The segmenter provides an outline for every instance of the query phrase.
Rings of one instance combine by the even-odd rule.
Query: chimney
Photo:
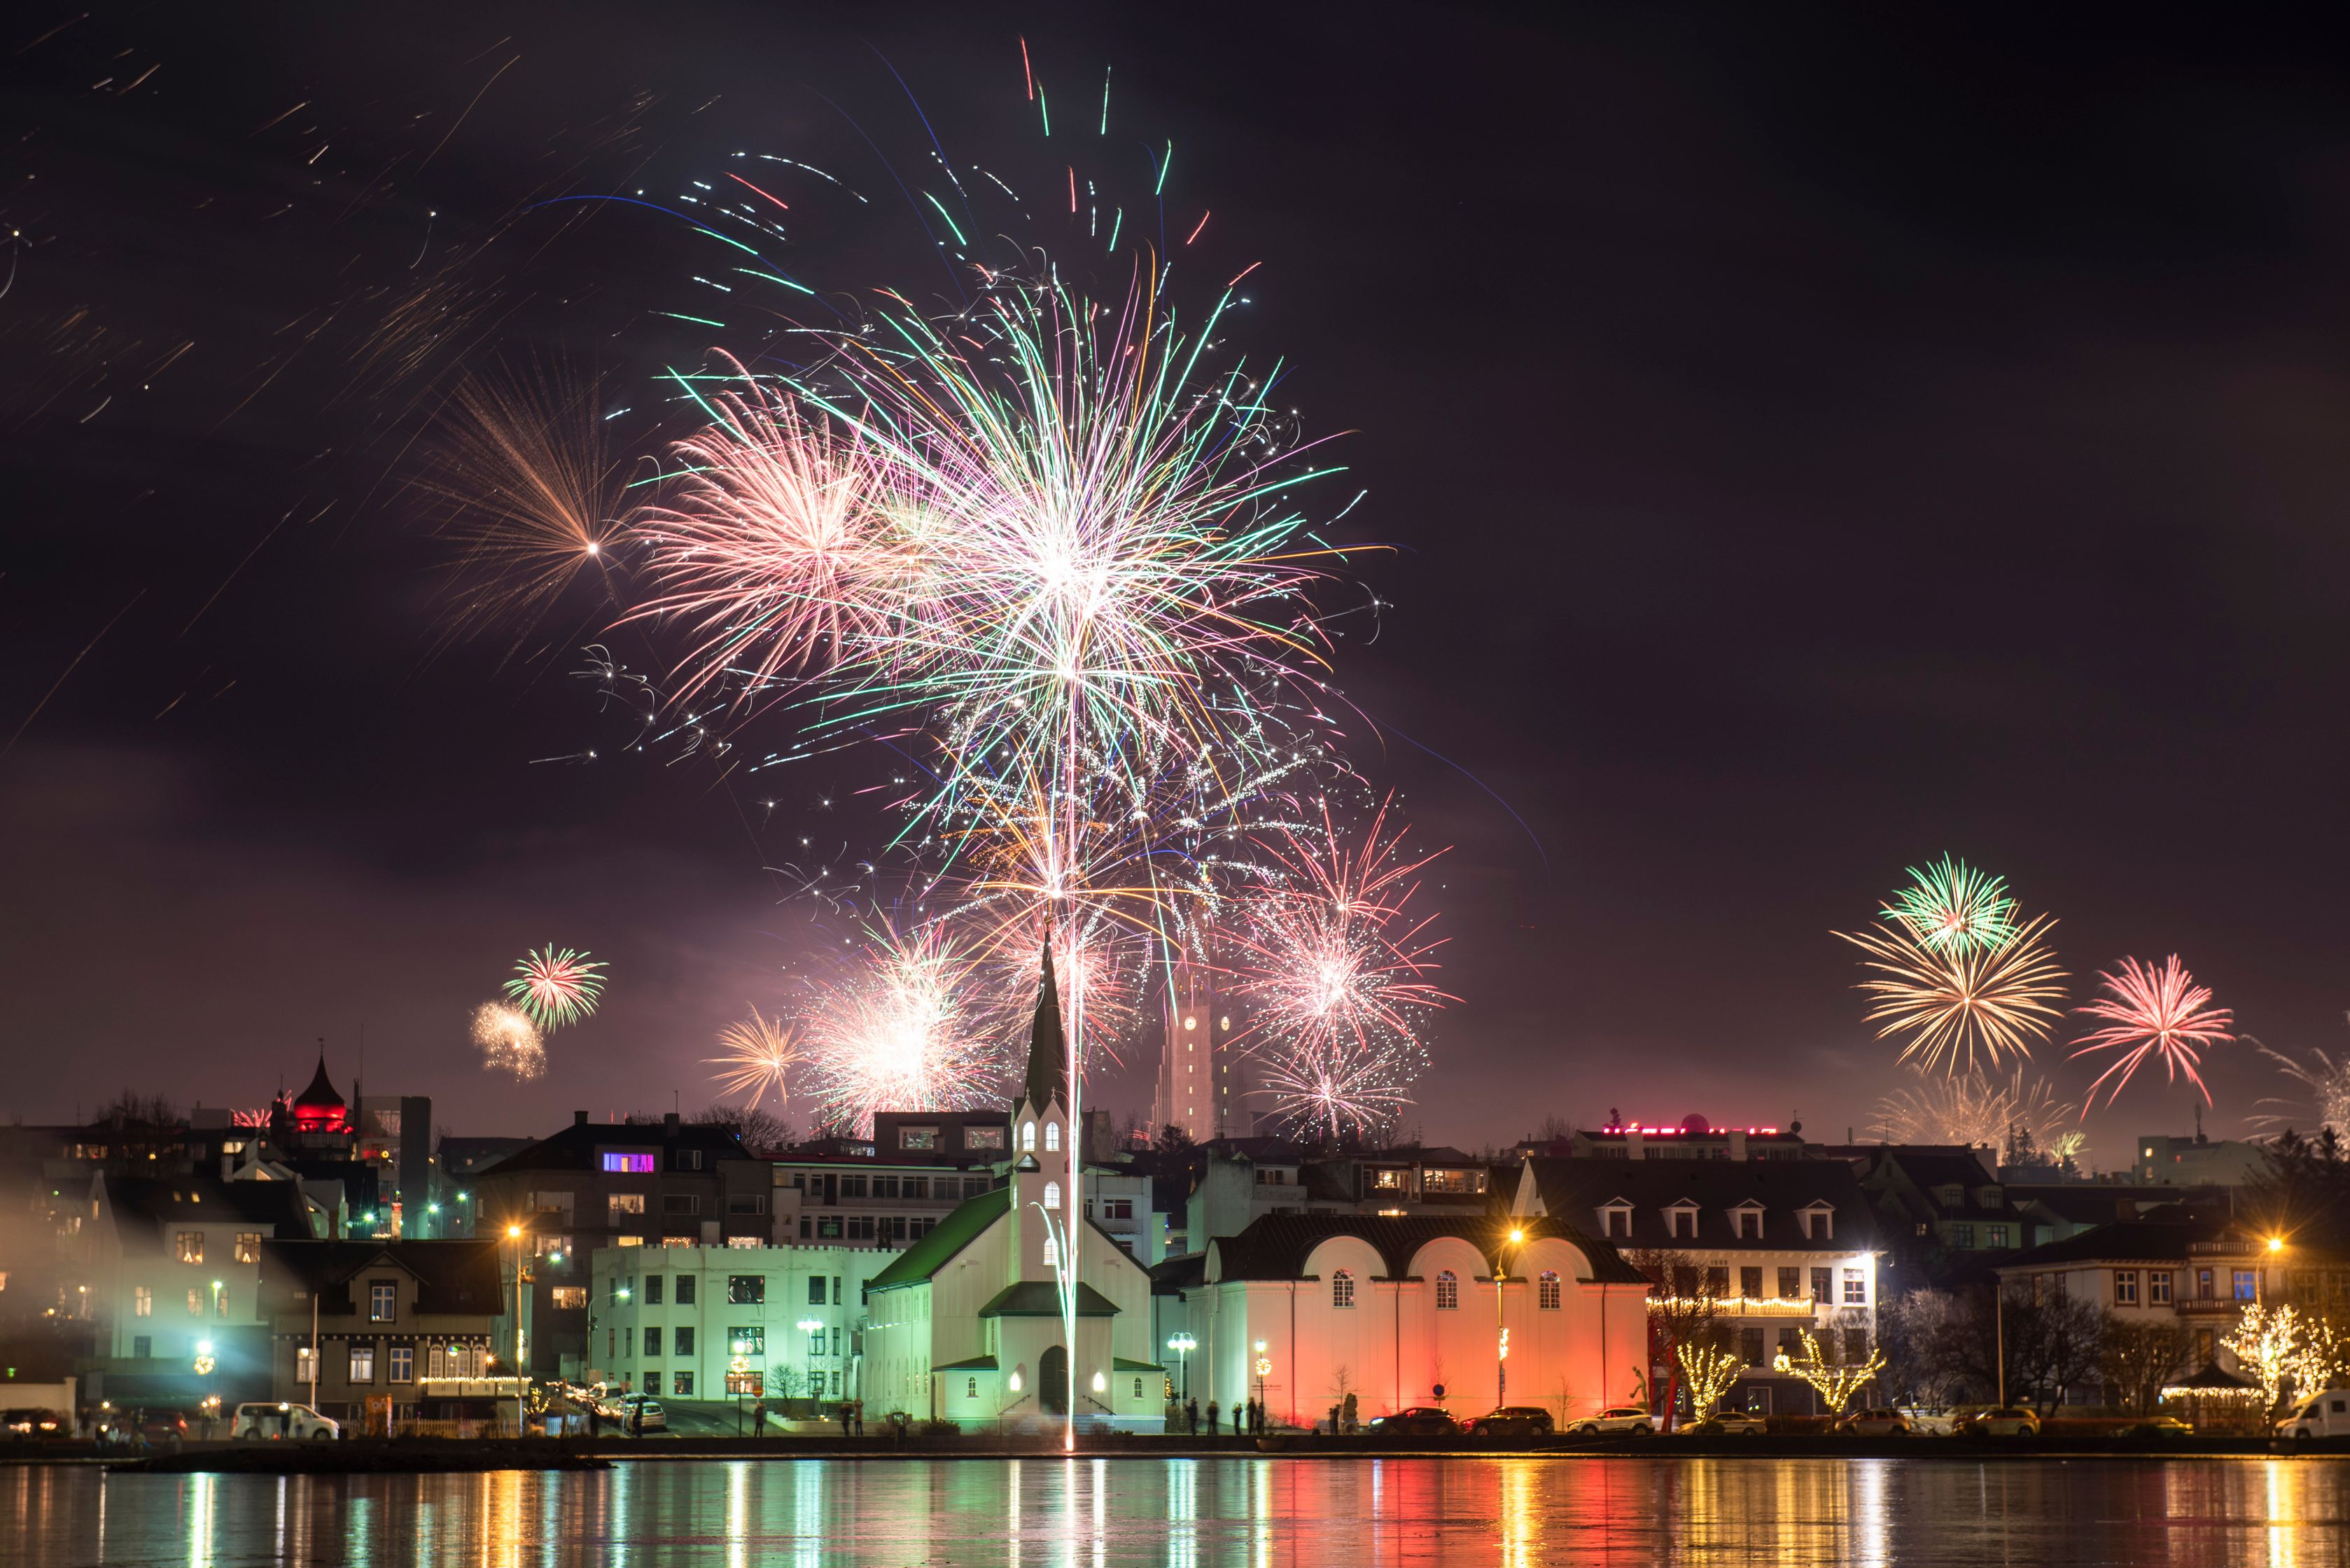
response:
[[[588,1112],[583,1109],[574,1111],[574,1126],[586,1126],[588,1122]]]
[[[679,1131],[681,1117],[678,1112],[664,1113],[664,1132],[666,1137],[674,1137]]]

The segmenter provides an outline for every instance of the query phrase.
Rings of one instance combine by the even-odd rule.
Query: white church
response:
[[[867,1284],[863,1393],[869,1414],[903,1410],[917,1419],[943,1419],[973,1429],[1016,1429],[1060,1423],[1074,1403],[1078,1423],[1097,1428],[1159,1430],[1164,1418],[1165,1370],[1153,1357],[1151,1282],[1148,1272],[1082,1211],[1071,1172],[1078,1166],[1078,1134],[1068,1108],[1067,1053],[1049,952],[1031,1036],[1023,1098],[1013,1113],[1013,1163],[1008,1184],[964,1202]],[[1061,1290],[1075,1249],[1076,1343],[1065,1342]]]

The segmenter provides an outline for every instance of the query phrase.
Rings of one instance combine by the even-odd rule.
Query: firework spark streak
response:
[[[607,964],[592,960],[585,950],[557,950],[551,943],[545,949],[528,952],[515,964],[515,976],[504,983],[507,996],[542,1033],[577,1022],[592,1014],[600,998]]]
[[[820,1106],[820,1125],[868,1136],[876,1110],[948,1111],[997,1105],[1005,1062],[986,1009],[972,995],[973,958],[958,943],[934,926],[901,936],[886,929],[875,934],[859,968],[845,978],[818,982],[800,1012],[804,1092]]]
[[[2140,1067],[2154,1058],[2164,1063],[2167,1082],[2183,1076],[2211,1101],[2199,1071],[2200,1052],[2233,1040],[2230,1009],[2210,1007],[2211,990],[2197,985],[2174,953],[2159,967],[2125,956],[2118,975],[2099,971],[2099,981],[2111,995],[2092,1000],[2076,1011],[2106,1023],[2075,1043],[2074,1057],[2112,1049],[2122,1054],[2091,1085],[2087,1098],[2093,1104],[2096,1092],[2112,1079],[2109,1106]]]
[[[2299,1098],[2263,1097],[2261,1105],[2302,1108],[2314,1115],[2317,1127],[2333,1128],[2339,1135],[2350,1136],[2350,1054],[2338,1058],[2321,1049],[2311,1047],[2304,1062],[2243,1036],[2245,1041],[2255,1044],[2261,1054],[2274,1062],[2285,1076],[2295,1081],[2308,1092]],[[2258,1126],[2275,1131],[2289,1128],[2294,1119],[2288,1109],[2260,1114],[2251,1119]]]
[[[756,1107],[766,1094],[772,1092],[779,1107],[787,1103],[786,1073],[802,1060],[791,1030],[778,1019],[769,1020],[754,1005],[746,1019],[729,1025],[719,1035],[720,1056],[704,1060],[721,1070],[713,1075],[725,1095],[748,1095],[747,1106]]]
[[[2006,892],[2004,881],[1946,856],[1922,868],[1909,867],[1910,884],[1896,893],[1884,909],[1885,918],[1904,924],[1920,946],[1934,953],[1962,953],[1995,949],[2015,932],[2016,900]]]
[[[472,1041],[483,1052],[484,1069],[507,1073],[519,1081],[529,1081],[544,1075],[546,1057],[542,1034],[530,1017],[516,1008],[496,1002],[484,1002],[473,1011],[471,1026]]]
[[[1877,1117],[1889,1142],[2002,1148],[2012,1133],[2028,1133],[2033,1147],[2059,1158],[2078,1150],[2066,1147],[2076,1132],[2064,1125],[2074,1107],[2059,1100],[2046,1078],[2025,1079],[2025,1069],[2019,1065],[2006,1080],[1994,1079],[1979,1071],[1940,1078],[1913,1068],[1914,1085],[1886,1096],[1877,1106]]]
[[[1835,934],[1864,951],[1863,968],[1874,974],[1856,987],[1876,1000],[1866,1018],[1879,1024],[1878,1036],[1907,1035],[1899,1061],[1916,1059],[1924,1070],[1945,1064],[1952,1073],[1974,1068],[1979,1053],[1992,1066],[2011,1054],[2026,1057],[2061,1017],[2064,977],[2044,939],[2054,920],[2040,915],[2018,926],[1996,946],[1970,951],[1932,950],[1901,920],[1889,921],[1886,928]]]

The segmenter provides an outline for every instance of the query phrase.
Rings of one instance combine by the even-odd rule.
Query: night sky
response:
[[[438,403],[465,367],[561,362],[602,373],[632,451],[658,445],[656,372],[730,342],[679,321],[709,245],[655,213],[540,201],[558,193],[691,191],[740,149],[806,159],[871,199],[811,204],[794,257],[830,289],[951,287],[892,170],[917,186],[931,130],[951,156],[1047,188],[1072,157],[1148,191],[1147,149],[1174,141],[1168,227],[1212,213],[1188,281],[1211,286],[1259,260],[1233,337],[1293,367],[1284,395],[1352,472],[1326,484],[1324,515],[1367,486],[1342,536],[1395,546],[1354,568],[1388,609],[1345,621],[1335,678],[1364,713],[1353,755],[1437,847],[1449,992],[1411,1131],[1474,1147],[1526,1135],[1548,1114],[1861,1127],[1896,1075],[1830,930],[1863,923],[1908,866],[1949,850],[2005,874],[2074,974],[2175,950],[2269,1044],[2346,1049],[2341,815],[2350,527],[2350,75],[2339,40],[2232,18],[2002,22],[1983,13],[1604,6],[1236,11],[753,5],[134,8],[16,15],[1,45],[0,219],[21,233],[0,307],[0,1055],[16,1066],[0,1114],[61,1119],[125,1088],[246,1106],[306,1080],[319,1035],[346,1089],[364,1035],[370,1093],[428,1093],[452,1131],[545,1133],[568,1113],[706,1105],[708,1042],[750,1002],[772,1010],[845,924],[762,867],[868,850],[877,830],[812,776],[753,784],[694,759],[613,753],[629,732],[569,673],[612,615],[584,591],[539,621],[453,635],[452,548],[415,483]],[[525,946],[555,940],[614,961],[603,1013],[553,1040],[550,1077],[519,1087],[480,1072],[463,1022]],[[2096,1157],[2121,1162],[2133,1132],[2188,1129],[2189,1095],[2153,1078],[2089,1121]],[[2221,1052],[2209,1126],[2230,1135],[2282,1080],[2245,1046]],[[1048,144],[1023,92],[1024,35],[1057,118]],[[2051,1044],[2040,1060],[2074,1098],[2094,1073]],[[647,670],[665,650],[639,628],[609,641]],[[1103,1097],[1146,1107],[1149,1061]],[[1109,136],[1093,134],[1104,66],[1114,67]]]

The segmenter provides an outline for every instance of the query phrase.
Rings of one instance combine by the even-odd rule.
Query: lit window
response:
[[[1332,1282],[1332,1303],[1334,1308],[1346,1309],[1352,1308],[1355,1303],[1355,1282],[1352,1274],[1344,1269],[1334,1272]]]
[[[1057,1268],[1059,1262],[1059,1250],[1057,1238],[1048,1233],[1044,1239],[1042,1254],[1044,1266],[1047,1268]]]
[[[1544,1271],[1539,1274],[1537,1283],[1537,1310],[1551,1311],[1559,1310],[1561,1305],[1561,1285],[1559,1274],[1555,1271]]]
[[[1035,1147],[1035,1127],[1034,1122],[1023,1125],[1021,1135],[1021,1147],[1023,1151],[1033,1151]]]
[[[975,1399],[978,1396],[976,1376],[966,1378],[966,1397]]]
[[[1862,1306],[1866,1304],[1866,1277],[1862,1269],[1847,1268],[1843,1272],[1843,1304],[1850,1306]]]
[[[396,1282],[389,1280],[376,1280],[369,1282],[369,1322],[386,1323],[394,1321],[396,1298]]]
[[[234,1245],[234,1261],[240,1263],[259,1262],[262,1236],[258,1233],[237,1233]]]
[[[1049,1121],[1045,1124],[1045,1143],[1047,1151],[1057,1151],[1060,1147],[1059,1127],[1057,1123]]]
[[[764,1303],[765,1275],[742,1275],[728,1277],[728,1302],[736,1304],[753,1304]]]
[[[149,1317],[152,1315],[153,1297],[151,1288],[144,1286],[134,1287],[134,1315],[140,1317]]]
[[[1058,1210],[1061,1205],[1061,1195],[1058,1182],[1048,1182],[1045,1189],[1043,1205],[1048,1210]]]
[[[606,1152],[601,1157],[601,1168],[608,1173],[628,1173],[649,1174],[654,1172],[656,1166],[655,1156],[650,1153]]]
[[[176,1238],[178,1260],[183,1263],[201,1264],[204,1260],[204,1242],[203,1233],[194,1231],[177,1232]]]
[[[352,1384],[371,1384],[374,1380],[374,1349],[372,1345],[352,1345],[348,1350],[348,1381]]]
[[[729,1355],[764,1355],[764,1325],[739,1325],[729,1327]]]
[[[1457,1310],[1459,1303],[1459,1283],[1457,1274],[1447,1269],[1437,1273],[1435,1283],[1435,1304],[1438,1311]]]
[[[192,1287],[186,1293],[187,1311],[191,1316],[202,1316],[203,1313],[203,1293],[200,1289]]]
[[[588,1287],[579,1285],[555,1286],[552,1292],[552,1306],[556,1310],[584,1310],[588,1303]]]

